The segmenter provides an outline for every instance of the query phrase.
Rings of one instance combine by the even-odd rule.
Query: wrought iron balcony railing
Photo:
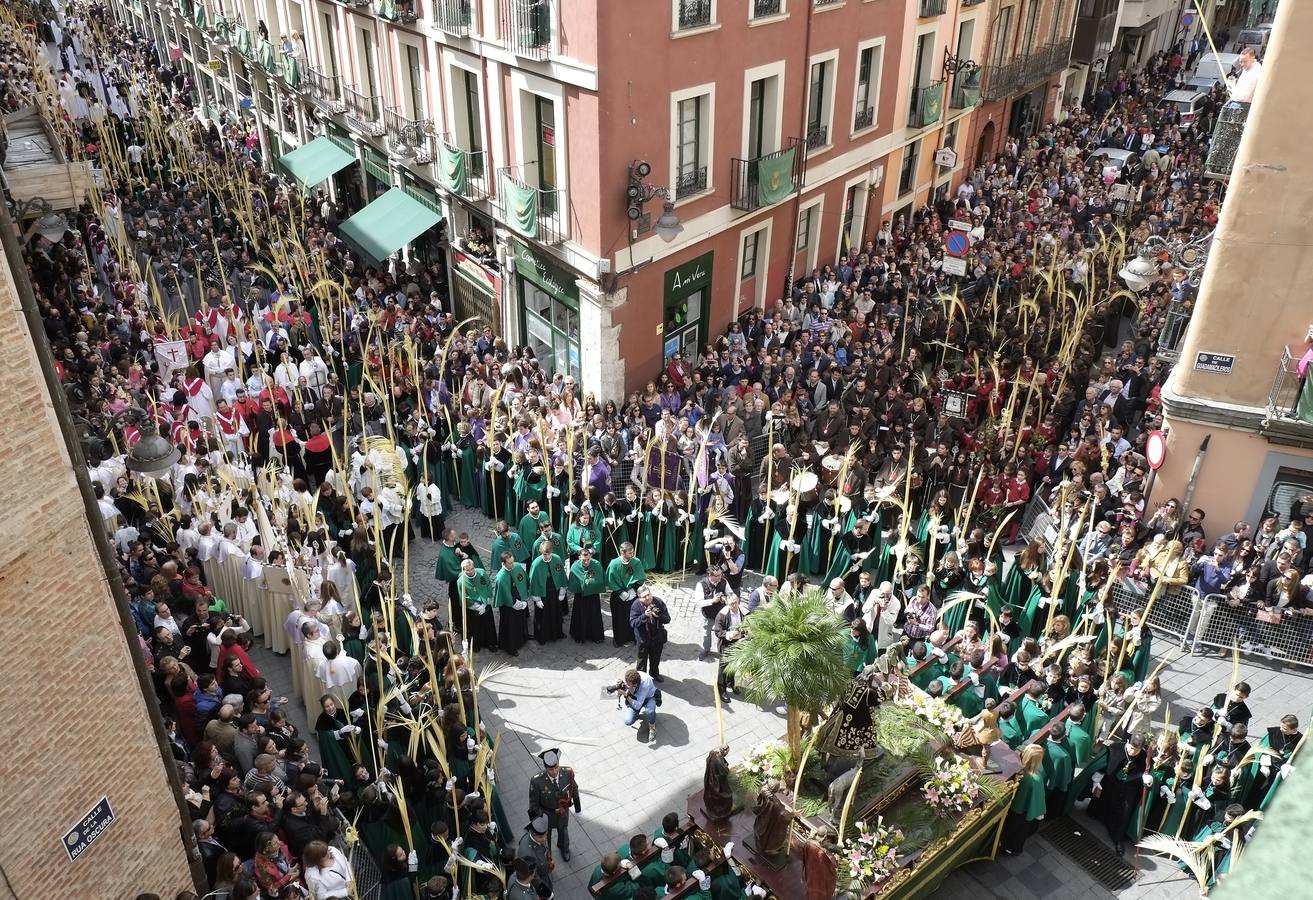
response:
[[[938,122],[942,116],[945,82],[941,80],[914,90],[909,111],[909,127],[916,128],[926,127]]]
[[[777,15],[781,12],[782,4],[782,0],[753,0],[753,18],[763,18]]]
[[[805,142],[794,137],[780,150],[751,159],[731,158],[730,196],[733,209],[750,212],[773,203],[797,190],[801,182],[806,153],[799,150]],[[787,162],[788,170],[780,171]]]
[[[486,174],[485,155],[483,151],[471,151],[460,147],[449,133],[437,138],[438,154],[438,177],[443,186],[453,193],[471,200],[484,200],[489,196]]]
[[[501,36],[511,51],[518,55],[536,59],[545,59],[550,52],[552,41],[552,20],[550,0],[501,0],[500,15]]]
[[[306,90],[312,102],[317,106],[331,112],[340,111],[343,107],[341,77],[335,75],[329,76],[312,67],[306,67],[304,73]]]
[[[808,150],[814,150],[828,145],[828,125],[822,124],[817,124],[809,128],[805,138]]]
[[[707,166],[689,168],[677,174],[674,187],[676,199],[681,199],[704,192],[707,188]]]
[[[678,21],[678,30],[686,30],[710,25],[712,21],[712,0],[679,0]]]
[[[948,4],[948,0],[919,0],[919,16],[923,18],[942,15],[947,11]]]
[[[374,133],[379,133],[383,127],[382,117],[383,111],[381,99],[378,95],[368,96],[351,86],[343,86],[342,93],[342,98],[345,104],[345,111],[348,119],[364,130]]]
[[[433,0],[434,24],[438,29],[448,34],[456,36],[467,36],[470,32],[473,19],[473,0]]]
[[[854,117],[853,131],[859,131],[873,125],[875,121],[875,110],[874,106],[868,106],[857,111]]]
[[[1293,432],[1302,433],[1306,440],[1313,439],[1313,389],[1305,385],[1306,377],[1299,372],[1299,362],[1302,357],[1302,351],[1286,345],[1278,362],[1273,384],[1269,394],[1267,409],[1268,420],[1264,424],[1263,431],[1271,437],[1271,431]]]
[[[545,190],[532,186],[516,175],[517,167],[505,167],[497,170],[500,177],[498,199],[496,205],[498,217],[513,230],[522,235],[546,243],[559,243],[565,239],[559,190]]]

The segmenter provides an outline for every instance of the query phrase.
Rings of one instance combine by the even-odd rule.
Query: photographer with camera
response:
[[[705,660],[710,655],[714,621],[724,607],[729,597],[735,595],[720,565],[713,565],[708,568],[706,577],[698,581],[694,594],[695,601],[700,607],[704,620],[704,637],[698,656],[699,661]]]
[[[659,671],[662,650],[667,639],[666,625],[670,623],[671,617],[666,604],[654,595],[648,586],[644,585],[638,588],[638,599],[633,602],[629,614],[629,622],[636,639],[638,650],[636,667],[639,672],[646,670],[655,682],[665,681]]]
[[[620,701],[625,705],[624,721],[627,726],[634,727],[641,715],[648,725],[648,744],[654,744],[656,739],[656,712],[658,689],[652,677],[631,668],[625,675],[621,684],[616,687],[624,691]]]

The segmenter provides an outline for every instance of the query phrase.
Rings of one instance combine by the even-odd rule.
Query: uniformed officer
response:
[[[549,748],[538,755],[546,769],[531,779],[529,791],[529,818],[531,822],[541,816],[546,817],[550,830],[555,829],[557,846],[564,861],[570,861],[568,826],[569,807],[573,806],[575,812],[581,812],[581,801],[573,770],[559,765],[560,748]]]
[[[527,868],[536,876],[538,884],[547,886],[549,893],[552,885],[552,876],[551,871],[554,866],[550,854],[548,818],[544,815],[539,815],[530,821],[519,841],[516,853],[516,861],[525,863]]]

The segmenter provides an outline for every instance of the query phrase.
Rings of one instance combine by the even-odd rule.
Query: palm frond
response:
[[[1176,860],[1185,865],[1198,882],[1201,892],[1205,890],[1212,873],[1210,845],[1206,842],[1184,841],[1164,834],[1154,833],[1144,837],[1138,844],[1141,849]]]

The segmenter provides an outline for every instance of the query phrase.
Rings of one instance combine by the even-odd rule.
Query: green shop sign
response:
[[[711,285],[714,251],[709,251],[665,273],[664,294],[666,298],[682,297],[696,292]]]
[[[515,269],[521,275],[555,298],[577,308],[579,300],[579,292],[576,282],[576,277],[567,270],[538,254],[526,244],[516,241],[514,245]]]

